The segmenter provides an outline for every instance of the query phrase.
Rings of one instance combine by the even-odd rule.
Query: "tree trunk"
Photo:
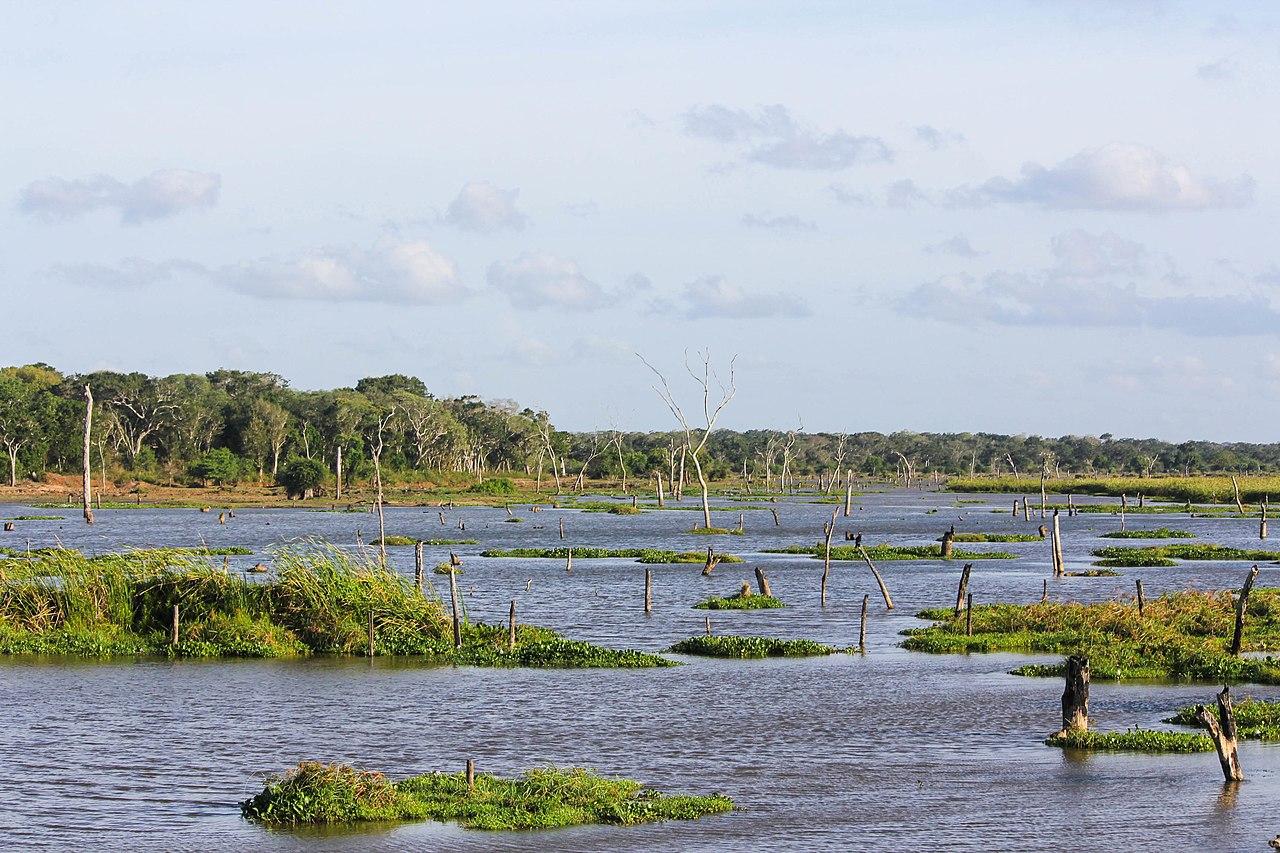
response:
[[[891,596],[880,574],[864,548],[860,544],[857,546],[862,557],[872,572],[881,592],[886,605],[886,609],[893,610],[894,606]]]
[[[948,560],[952,559],[954,547],[955,531],[953,525],[948,531],[944,532],[941,542],[940,554],[941,559]]]
[[[866,648],[866,623],[869,599],[869,594],[865,594],[862,603],[859,630],[859,652],[865,654]]]
[[[1240,653],[1243,639],[1244,621],[1247,609],[1248,598],[1259,572],[1258,565],[1253,565],[1245,580],[1236,603],[1235,624],[1230,652],[1232,656],[1236,656]]]
[[[86,523],[91,525],[95,522],[91,504],[91,465],[90,454],[93,404],[93,396],[89,385],[84,385],[84,395],[86,403],[83,438],[83,515]]]
[[[963,568],[959,583],[954,611],[954,615],[958,617],[961,611],[962,606],[966,599],[972,567],[972,563],[966,563]]]
[[[1235,502],[1239,513],[1243,516],[1245,512],[1237,479],[1235,475],[1231,475],[1231,480],[1233,487]]]
[[[335,470],[336,474],[335,481],[335,500],[340,501],[342,497],[342,449],[340,444],[336,452],[336,461]]]
[[[1196,714],[1197,720],[1207,729],[1217,752],[1224,777],[1227,782],[1236,782],[1243,781],[1244,777],[1239,763],[1237,749],[1237,730],[1229,688],[1225,685],[1217,697],[1217,715],[1206,705],[1198,706]]]
[[[1059,516],[1059,512],[1056,508],[1053,513],[1052,522],[1052,535],[1051,542],[1053,573],[1055,577],[1061,577],[1065,573],[1062,546]]]
[[[644,612],[647,614],[652,612],[652,570],[646,566],[645,571],[644,600]]]
[[[825,540],[824,545],[824,566],[820,586],[820,597],[821,605],[825,607],[827,599],[827,589],[831,560],[831,543],[838,510],[833,510],[830,521],[824,525]]]
[[[1085,731],[1088,727],[1088,709],[1090,670],[1088,658],[1080,655],[1072,655],[1066,661],[1065,684],[1061,701],[1062,719],[1062,730],[1057,734],[1062,735],[1075,731]]]
[[[453,639],[455,648],[461,648],[462,644],[462,637],[459,604],[459,594],[457,585],[456,572],[455,568],[451,564],[449,573],[450,581],[450,591],[452,611],[452,621]]]
[[[761,595],[772,597],[771,587],[763,569],[757,566],[754,571],[757,580],[757,584]]]

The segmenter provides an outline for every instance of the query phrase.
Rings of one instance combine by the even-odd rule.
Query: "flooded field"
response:
[[[1224,790],[1215,755],[1071,754],[1041,744],[1058,726],[1062,681],[1008,675],[1017,663],[1057,658],[1007,655],[933,656],[898,649],[900,630],[921,625],[914,612],[953,602],[962,560],[880,563],[897,607],[886,613],[870,573],[862,563],[833,563],[827,607],[819,606],[820,559],[762,553],[763,549],[817,542],[834,506],[798,497],[776,503],[780,525],[768,510],[746,509],[743,535],[690,535],[701,514],[671,509],[630,516],[513,506],[518,524],[501,508],[438,509],[388,508],[387,533],[426,538],[472,538],[479,544],[427,548],[428,566],[458,552],[465,564],[460,580],[470,619],[499,622],[515,598],[521,619],[603,645],[657,651],[703,631],[706,612],[690,609],[702,597],[733,592],[762,565],[784,610],[710,613],[714,632],[808,638],[843,647],[856,644],[861,597],[872,594],[867,654],[792,660],[734,661],[682,657],[687,666],[650,670],[521,670],[427,667],[408,659],[196,662],[67,662],[1,659],[0,789],[10,794],[0,816],[0,838],[11,848],[317,850],[362,848],[710,850],[807,849],[1261,849],[1280,829],[1280,747],[1242,742],[1245,784]],[[736,812],[695,822],[497,834],[426,823],[322,833],[271,832],[242,820],[236,803],[260,789],[263,776],[306,759],[341,761],[399,776],[460,767],[468,757],[486,772],[513,774],[538,764],[582,765],[672,791],[726,793],[740,805]],[[247,546],[254,554],[228,558],[232,571],[270,560],[270,548],[313,537],[352,547],[377,537],[377,519],[368,513],[244,509],[225,525],[197,510],[103,510],[91,529],[67,511],[9,505],[1,515],[63,515],[65,520],[17,521],[0,545],[13,549],[61,544],[91,553],[155,546]],[[1042,522],[1011,517],[1012,496],[895,492],[857,496],[852,518],[837,518],[837,531],[863,532],[867,544],[931,544],[944,530],[1029,533]],[[1051,599],[1093,601],[1129,594],[1140,577],[1150,598],[1172,590],[1238,587],[1248,563],[1192,562],[1169,568],[1121,568],[1119,577],[1051,579]],[[628,560],[575,559],[571,576],[561,560],[482,558],[483,549],[560,545],[723,550],[746,558],[702,578],[700,565],[654,565],[654,612],[643,613],[644,566]],[[1180,705],[1211,700],[1215,686],[1093,683],[1090,720],[1096,728],[1155,727]],[[960,544],[967,550],[1012,551],[1017,559],[975,561],[970,588],[977,602],[1038,600],[1052,560],[1048,542]],[[1174,527],[1197,534],[1196,542],[1258,548],[1257,519],[1178,515],[1128,515],[1127,528]],[[1087,568],[1093,548],[1129,543],[1098,537],[1121,524],[1113,514],[1061,515],[1068,572]],[[740,504],[719,502],[716,524],[736,528]],[[390,547],[390,561],[411,576],[413,548]],[[1241,686],[1236,694],[1280,699],[1280,687]],[[1258,585],[1280,586],[1280,565],[1262,565]]]

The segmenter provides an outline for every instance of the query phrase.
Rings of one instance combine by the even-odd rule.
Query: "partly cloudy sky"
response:
[[[1280,441],[1280,163],[1273,151],[1280,127],[1280,9],[1269,3],[1006,3],[727,4],[228,4],[197,6],[28,4],[9,8],[0,35],[0,94],[7,118],[0,169],[0,303],[7,309],[0,364],[46,361],[70,372],[109,368],[165,373],[227,367],[279,371],[300,388],[343,386],[371,373],[416,373],[439,395],[472,393],[544,407],[566,428],[671,426],[637,352],[679,381],[683,351],[707,347],[723,363],[736,353],[739,392],[723,421],[733,427],[1074,433]]]

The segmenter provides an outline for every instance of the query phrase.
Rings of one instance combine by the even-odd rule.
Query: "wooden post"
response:
[[[1144,616],[1145,603],[1143,583],[1141,579],[1135,579],[1136,591],[1136,597],[1139,614],[1140,617]]]
[[[456,577],[456,569],[451,565],[449,573],[450,583],[450,591],[452,611],[452,617],[453,639],[455,648],[461,648],[462,644],[462,638],[459,605],[459,596]]]
[[[951,560],[954,548],[955,530],[953,524],[948,531],[944,532],[941,542],[940,555],[943,560]]]
[[[662,473],[658,472],[656,475],[656,484],[657,504],[659,509],[665,508],[665,503],[663,487]]]
[[[1127,499],[1126,495],[1122,494],[1121,498],[1120,519],[1120,529],[1122,532],[1126,530],[1126,521]]]
[[[1244,779],[1237,752],[1238,736],[1229,688],[1225,685],[1217,697],[1217,715],[1206,705],[1198,706],[1196,713],[1197,720],[1208,730],[1218,755],[1224,778],[1228,782],[1238,782]]]
[[[179,642],[180,632],[180,616],[179,605],[175,604],[173,607],[172,620],[172,629],[171,644],[177,646]]]
[[[770,508],[775,526],[776,527],[780,527],[780,522],[778,514],[776,508]]]
[[[91,501],[91,461],[90,454],[91,442],[92,414],[94,401],[90,387],[87,383],[84,387],[84,394],[86,405],[83,436],[83,516],[87,524],[91,525],[95,522]]]
[[[1016,497],[1013,502],[1013,507],[1012,514],[1015,519],[1018,514],[1018,501]]]
[[[1085,731],[1088,727],[1088,709],[1090,670],[1088,658],[1080,655],[1072,655],[1066,660],[1065,683],[1061,701],[1062,727],[1059,736],[1075,731]]]
[[[1250,570],[1245,580],[1236,603],[1235,626],[1230,652],[1233,657],[1239,655],[1242,644],[1244,623],[1247,607],[1247,601],[1259,571],[1256,563]]]
[[[417,591],[421,595],[424,588],[424,543],[420,540],[415,543],[415,583]]]
[[[572,547],[570,546],[566,552],[566,572],[568,575],[572,575]]]
[[[565,524],[564,519],[562,516],[559,520],[559,538],[564,541],[565,538]]]
[[[848,483],[846,490],[843,517],[850,517],[852,509],[852,483]]]
[[[1259,529],[1259,538],[1264,541],[1268,536],[1267,509],[1267,502],[1265,497],[1261,504],[1261,515]]]
[[[1029,504],[1028,499],[1024,496],[1022,500],[1023,518],[1024,521],[1030,521]]]
[[[705,618],[705,630],[706,636],[712,636],[712,631],[711,620],[709,614]]]
[[[886,609],[891,610],[895,608],[889,592],[880,574],[874,565],[866,551],[859,542],[856,546],[859,550],[860,554],[872,572],[881,592],[886,605]]]
[[[645,567],[644,594],[644,611],[647,615],[652,612],[652,571],[649,567]]]
[[[1048,601],[1048,585],[1047,578],[1041,580],[1043,581],[1042,588],[1042,595],[1041,602],[1043,603]]]
[[[1237,479],[1235,475],[1231,475],[1231,479],[1233,487],[1235,501],[1239,513],[1243,516],[1245,512]]]
[[[866,649],[866,626],[869,598],[869,594],[865,594],[862,601],[861,610],[859,632],[859,652],[865,655]]]
[[[966,623],[965,630],[966,636],[972,636],[972,623],[973,601],[973,593],[968,593],[966,597]]]
[[[335,474],[335,501],[340,501],[342,497],[342,448],[339,443],[336,453]]]
[[[516,606],[516,600],[512,599],[510,603],[508,631],[508,651],[513,652],[515,648],[517,635]]]
[[[756,567],[754,571],[756,578],[760,594],[764,596],[772,597],[772,593],[770,584],[764,570],[760,567]]]
[[[475,762],[471,759],[467,759],[466,764],[466,779],[468,794],[474,793],[475,781]]]
[[[1052,538],[1051,542],[1053,571],[1055,577],[1062,577],[1065,571],[1061,540],[1061,533],[1059,519],[1059,511],[1054,509],[1052,519]]]
[[[833,510],[830,522],[824,525],[825,542],[824,553],[824,567],[820,584],[820,597],[821,605],[825,607],[827,599],[827,587],[830,570],[831,556],[831,542],[838,510]]]
[[[963,606],[968,588],[972,566],[972,563],[966,563],[962,570],[958,587],[956,601],[954,611],[954,615],[958,617]]]
[[[370,658],[374,657],[375,651],[375,616],[373,608],[370,609],[368,623],[368,654]]]

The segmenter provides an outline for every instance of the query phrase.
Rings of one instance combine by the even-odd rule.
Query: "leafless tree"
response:
[[[686,370],[701,390],[705,427],[692,427],[673,394],[665,377],[637,352],[637,356],[654,374],[658,380],[655,390],[684,430],[688,455],[692,458],[701,488],[704,525],[707,529],[712,527],[709,499],[709,485],[700,460],[700,453],[704,449],[720,415],[736,393],[735,374],[736,355],[730,360],[727,385],[721,381],[711,365],[710,350],[700,352],[702,370],[700,374],[690,366],[687,351],[685,355]],[[719,401],[713,406],[711,400],[713,382],[717,386]]]
[[[834,470],[827,485],[826,493],[830,494],[834,486],[840,475],[846,454],[847,434],[841,432],[835,434],[836,443],[833,455]]]
[[[383,487],[380,462],[385,444],[385,431],[395,415],[396,409],[393,407],[378,419],[375,439],[371,444],[371,455],[374,466],[374,474],[376,494],[376,504],[379,528],[379,539],[380,561],[383,566],[387,564],[386,551],[386,540],[383,501]]]

